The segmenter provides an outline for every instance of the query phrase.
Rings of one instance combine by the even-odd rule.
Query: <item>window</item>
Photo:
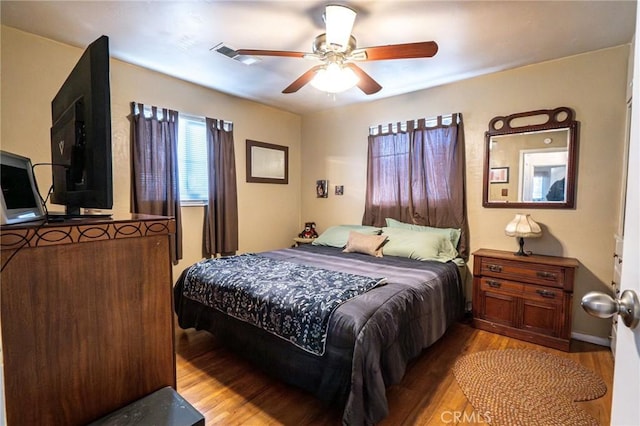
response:
[[[195,204],[202,204],[208,201],[208,176],[207,169],[208,165],[207,156],[206,135],[205,120],[202,118],[180,114],[178,126],[178,150],[179,172],[180,196],[182,205]]]
[[[457,249],[464,259],[467,255],[464,177],[464,136],[462,132],[462,117],[456,113],[449,118],[440,116],[433,120],[420,119],[415,122],[408,122],[406,131],[388,126],[377,126],[371,129],[368,141],[367,187],[365,201],[365,209],[362,221],[363,225],[385,226],[387,217],[403,222],[443,228],[461,228],[462,236]],[[430,121],[434,122],[434,126],[427,126]]]
[[[400,205],[407,206],[410,202],[409,190],[411,185],[410,168],[409,135],[405,132],[381,136],[377,136],[377,142],[370,152],[371,157],[369,164],[376,178],[375,184],[371,188],[371,198],[374,205],[386,207]]]

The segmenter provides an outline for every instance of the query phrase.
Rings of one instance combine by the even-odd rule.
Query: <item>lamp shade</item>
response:
[[[542,236],[542,228],[531,218],[529,214],[516,214],[515,218],[506,225],[505,232],[506,236],[525,238],[536,238]]]
[[[337,51],[345,51],[348,45],[356,15],[355,11],[345,6],[332,4],[326,6],[325,11],[326,37],[327,43],[331,48]]]

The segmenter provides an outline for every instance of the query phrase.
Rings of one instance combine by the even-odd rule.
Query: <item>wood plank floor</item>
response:
[[[341,425],[341,412],[327,406],[308,393],[285,384],[256,369],[249,363],[237,357],[212,335],[205,331],[181,330],[176,324],[177,391],[205,416],[207,425]],[[380,425],[433,425],[450,424],[454,412],[466,413],[467,419],[473,418],[474,410],[458,386],[452,372],[456,359],[466,354],[490,349],[527,348],[540,350],[569,358],[596,372],[606,382],[608,390],[605,396],[596,400],[578,403],[603,425],[610,423],[611,392],[613,376],[613,360],[609,348],[573,340],[570,354],[476,329],[460,322],[453,326],[438,343],[427,349],[410,364],[403,380],[387,390],[390,414]]]

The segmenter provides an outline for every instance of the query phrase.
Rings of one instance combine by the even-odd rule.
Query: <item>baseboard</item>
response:
[[[610,347],[610,339],[601,337],[580,333],[572,332],[571,334],[571,338],[577,340],[586,342],[591,343],[602,346]]]

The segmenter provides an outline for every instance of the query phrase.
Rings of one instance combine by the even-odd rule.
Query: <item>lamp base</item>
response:
[[[523,248],[524,246],[524,238],[522,237],[518,237],[519,247],[519,251],[515,253],[514,254],[514,255],[519,256],[527,256],[530,255],[526,253]]]

